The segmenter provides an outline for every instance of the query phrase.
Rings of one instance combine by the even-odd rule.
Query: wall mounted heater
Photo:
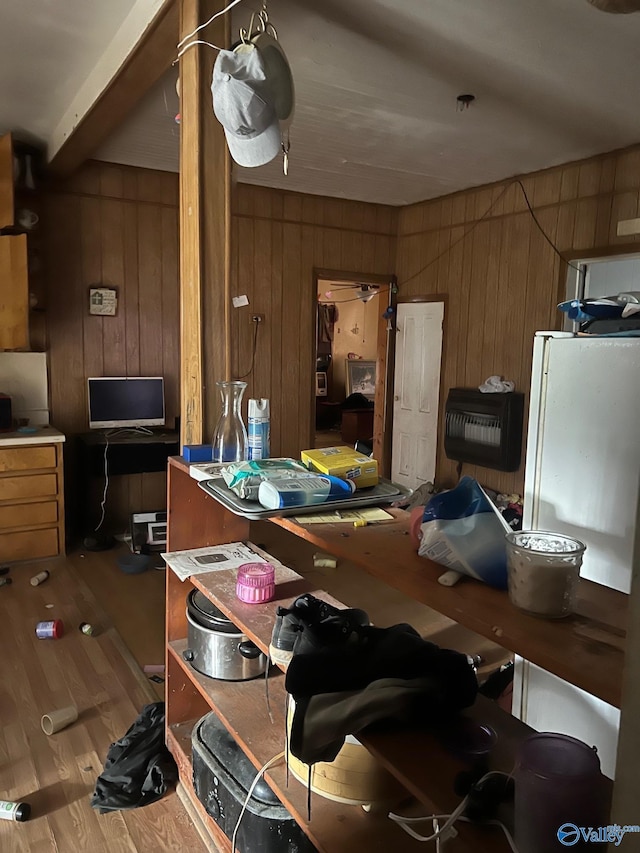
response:
[[[453,388],[449,390],[445,411],[445,429],[444,446],[447,457],[454,460],[503,471],[515,471],[520,467],[523,426],[524,395],[518,392],[491,394],[486,394],[474,389]]]

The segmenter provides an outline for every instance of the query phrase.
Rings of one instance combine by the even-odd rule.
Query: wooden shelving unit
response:
[[[354,563],[382,581],[450,618],[459,624],[487,638],[613,705],[620,708],[623,664],[628,614],[628,596],[609,588],[581,579],[576,615],[556,621],[532,617],[514,607],[510,602],[506,593],[479,583],[463,582],[453,587],[445,587],[437,582],[443,568],[417,555],[409,539],[407,512],[390,509],[396,520],[349,531],[341,524],[300,524],[290,518],[273,519],[273,523],[333,554]]]
[[[588,583],[579,617],[558,624],[534,619],[514,610],[506,594],[472,582],[447,589],[437,583],[438,568],[414,554],[407,533],[407,513],[394,512],[396,519],[388,524],[347,531],[344,525],[301,525],[289,519],[273,519],[275,524],[329,552],[352,561],[380,579],[473,630],[513,650],[602,698],[619,700],[624,633],[621,623],[623,598]],[[193,799],[190,735],[194,722],[213,709],[257,769],[284,748],[285,677],[276,672],[268,681],[273,723],[267,711],[264,679],[238,683],[217,681],[197,674],[182,658],[187,632],[185,612],[186,594],[196,585],[265,652],[269,646],[276,603],[288,603],[305,590],[330,598],[324,591],[311,589],[305,580],[287,568],[277,566],[277,601],[257,606],[245,605],[235,597],[235,571],[202,574],[182,584],[172,571],[167,571],[167,741],[177,760],[186,791]],[[344,806],[314,794],[311,821],[306,814],[307,790],[279,766],[267,772],[268,783],[319,849],[328,853],[424,849],[384,816],[367,814],[357,806]],[[369,731],[357,737],[426,810],[448,814],[459,802],[452,785],[464,762],[448,753],[433,732],[408,730],[394,733]],[[175,458],[169,460],[168,550],[178,550],[250,539],[250,522],[227,512],[189,477],[187,463]],[[467,715],[493,727],[499,738],[490,760],[493,769],[512,770],[517,746],[531,730],[481,696]],[[459,837],[446,848],[454,853],[501,853],[509,848],[499,829],[459,823]],[[196,799],[195,805],[214,838],[221,833]]]

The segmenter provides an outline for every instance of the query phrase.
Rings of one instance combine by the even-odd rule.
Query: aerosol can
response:
[[[270,454],[270,407],[268,399],[262,398],[260,399],[249,399],[248,404],[248,460],[256,460],[269,458]]]

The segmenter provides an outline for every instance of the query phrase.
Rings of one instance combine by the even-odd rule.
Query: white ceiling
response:
[[[235,169],[240,181],[326,195],[395,204],[409,203],[639,142],[640,14],[610,16],[582,0],[310,0],[269,0],[269,11],[290,61],[296,84],[297,108],[293,126],[290,175],[285,178],[278,160],[258,169]],[[12,122],[45,135],[61,100],[60,87],[68,94],[81,71],[107,33],[96,17],[108,6],[111,29],[116,10],[123,17],[126,0],[19,0],[2,0],[0,47],[11,41],[4,23],[8,12],[15,27],[25,10],[48,9],[54,25],[33,42],[33,51],[12,49],[15,66],[11,79]],[[127,123],[97,152],[98,158],[164,169],[177,169],[178,128],[176,122],[175,68],[161,81]],[[233,27],[248,23],[249,9],[258,7],[258,0],[246,0],[234,9]],[[469,92],[478,99],[468,110],[457,111],[456,95]],[[0,125],[7,125],[6,110],[0,101]],[[61,8],[74,8],[73,27]],[[92,12],[78,18],[78,11],[91,6]]]

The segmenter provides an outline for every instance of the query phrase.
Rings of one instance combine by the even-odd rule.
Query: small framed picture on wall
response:
[[[108,287],[93,286],[89,288],[89,313],[93,315],[110,316],[115,316],[117,311],[117,289]]]
[[[373,401],[375,396],[376,374],[376,362],[362,360],[346,359],[346,392],[347,396],[356,393],[362,394],[368,399]]]

